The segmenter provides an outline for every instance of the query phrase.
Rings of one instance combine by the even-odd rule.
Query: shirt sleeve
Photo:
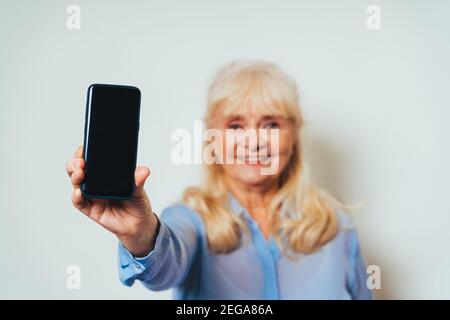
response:
[[[366,269],[366,264],[363,257],[361,253],[358,236],[356,230],[348,230],[347,246],[349,263],[348,282],[347,281],[348,290],[350,294],[352,299],[359,300],[369,300],[373,299],[372,290],[368,288],[367,281],[368,276]]]
[[[172,206],[164,210],[159,218],[160,224],[154,248],[146,257],[134,257],[125,247],[120,241],[118,250],[119,262],[119,277],[121,282],[127,286],[132,286],[136,280],[140,280],[144,286],[151,290],[156,291],[168,289],[179,285],[183,282],[190,270],[198,245],[199,238],[198,223],[193,215],[197,214],[183,204]]]

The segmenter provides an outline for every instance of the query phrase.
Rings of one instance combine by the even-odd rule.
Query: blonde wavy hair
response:
[[[312,253],[334,238],[338,231],[339,225],[334,207],[348,208],[346,206],[323,190],[315,186],[310,182],[304,162],[300,136],[304,123],[299,104],[298,90],[295,81],[274,64],[266,61],[234,61],[220,68],[209,88],[207,99],[207,110],[204,119],[206,128],[210,128],[213,115],[220,110],[225,117],[242,114],[250,105],[258,110],[262,110],[265,114],[285,117],[294,123],[295,136],[292,155],[278,180],[278,189],[268,209],[270,232],[285,254],[291,257],[299,253]],[[240,216],[233,213],[228,200],[228,190],[219,164],[204,164],[204,180],[200,186],[186,188],[181,201],[200,214],[205,226],[208,245],[214,253],[228,253],[239,247],[243,232],[249,232],[246,224]]]

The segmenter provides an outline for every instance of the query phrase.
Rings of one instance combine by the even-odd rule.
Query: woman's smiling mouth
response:
[[[272,158],[269,154],[269,156],[265,155],[265,156],[240,156],[236,156],[237,164],[256,165],[268,165],[271,161]]]

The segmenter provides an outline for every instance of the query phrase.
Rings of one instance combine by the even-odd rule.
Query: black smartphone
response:
[[[124,200],[132,198],[135,188],[134,174],[136,166],[137,157],[141,93],[137,87],[131,86],[103,84],[92,84],[87,91],[87,99],[85,117],[83,156],[85,163],[85,178],[81,186],[82,195],[87,198],[102,198]]]

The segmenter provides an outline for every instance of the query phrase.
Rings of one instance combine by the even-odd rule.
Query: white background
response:
[[[117,275],[116,238],[71,207],[71,187],[63,165],[82,142],[86,88],[92,83],[136,84],[142,91],[142,104],[139,163],[151,167],[152,175],[146,188],[157,213],[177,199],[185,187],[198,182],[201,166],[177,166],[170,163],[171,133],[176,128],[192,129],[194,120],[202,119],[207,86],[215,70],[224,63],[236,58],[269,60],[279,64],[298,81],[302,106],[308,125],[305,131],[306,155],[316,182],[349,203],[367,196],[368,204],[354,216],[364,254],[369,264],[380,265],[382,273],[382,289],[375,292],[378,298],[450,298],[450,242],[449,165],[450,41],[450,3],[446,1],[168,1],[0,1],[0,141],[1,145],[0,188],[0,298],[124,298],[151,299],[170,298],[170,292],[153,293],[136,284],[132,289],[121,285]],[[66,267],[73,264],[81,267],[81,290],[71,291],[66,288]],[[381,7],[381,30],[370,30],[366,28],[367,8],[371,3]],[[71,3],[81,7],[81,30],[66,29],[67,8]]]

